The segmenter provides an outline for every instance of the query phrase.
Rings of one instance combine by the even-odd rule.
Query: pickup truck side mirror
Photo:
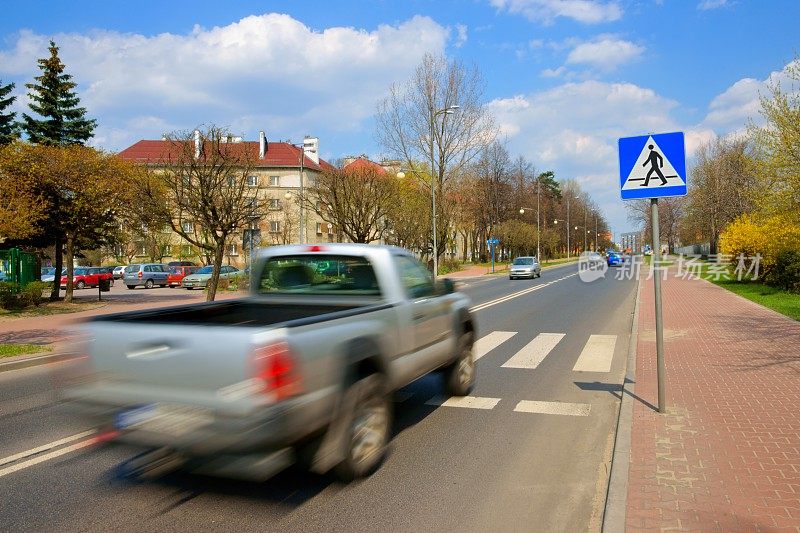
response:
[[[455,282],[448,278],[444,278],[437,280],[437,289],[440,294],[451,294],[456,291]]]

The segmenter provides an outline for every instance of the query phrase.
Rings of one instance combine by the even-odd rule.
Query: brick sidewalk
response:
[[[641,284],[641,293],[626,524],[627,531],[800,531],[800,324],[703,280],[682,280],[671,276],[663,285],[667,414],[657,414],[657,386],[652,279]]]

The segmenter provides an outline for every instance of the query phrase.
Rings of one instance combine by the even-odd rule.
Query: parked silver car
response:
[[[514,259],[509,269],[509,279],[524,278],[528,278],[532,279],[541,276],[541,268],[537,258],[532,256],[522,256]]]
[[[142,264],[135,264],[125,267],[123,281],[128,289],[133,289],[138,286],[143,286],[148,289],[156,285],[162,287],[166,287],[168,283],[169,268],[162,264],[158,263],[146,263]]]
[[[114,279],[122,279],[124,276],[124,274],[126,266],[122,265],[121,266],[117,266],[113,268],[113,273]]]

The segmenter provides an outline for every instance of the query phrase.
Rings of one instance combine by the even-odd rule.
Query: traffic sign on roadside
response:
[[[487,240],[487,244],[491,246],[493,245],[497,245],[499,244],[499,240],[495,238],[490,238],[488,239]]]
[[[619,152],[620,188],[622,200],[682,196],[687,195],[687,182],[685,158],[684,135],[682,131],[672,133],[656,134],[634,137],[620,138],[618,142]]]

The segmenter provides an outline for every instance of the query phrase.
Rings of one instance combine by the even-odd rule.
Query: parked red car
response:
[[[184,277],[197,271],[200,267],[194,266],[187,266],[183,265],[181,266],[173,266],[169,268],[168,283],[170,288],[176,287],[180,287],[182,281]]]
[[[73,287],[77,289],[82,289],[86,287],[97,287],[102,279],[109,279],[112,286],[113,284],[113,273],[105,271],[105,268],[95,267],[79,267],[74,269],[73,274]],[[67,281],[67,275],[61,276],[60,286],[66,289]]]

